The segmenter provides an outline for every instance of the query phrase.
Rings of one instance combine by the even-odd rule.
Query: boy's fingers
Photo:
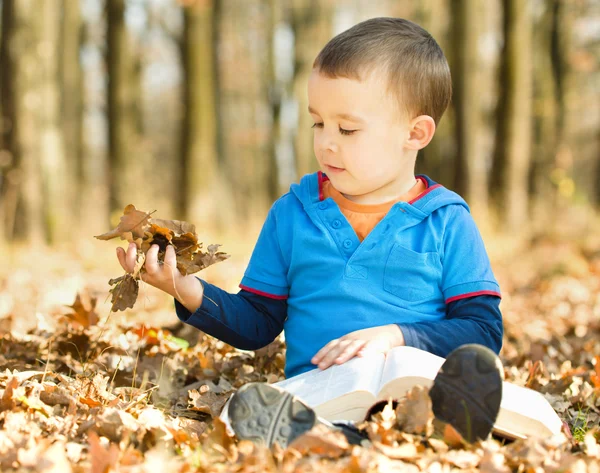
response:
[[[123,270],[127,271],[127,269],[125,259],[125,251],[122,247],[117,247],[116,250],[117,258],[119,262],[123,269]]]
[[[319,350],[316,355],[314,355],[311,361],[313,364],[317,364],[332,348],[333,347],[339,343],[339,339],[336,339],[332,340]]]
[[[351,340],[341,340],[338,344],[329,351],[324,357],[321,362],[318,363],[319,368],[324,369],[332,365],[335,359],[346,349],[348,345],[352,344],[354,342]]]
[[[173,245],[168,245],[165,254],[165,265],[168,266],[169,270],[174,271],[177,267],[176,255],[175,250]]]
[[[149,275],[155,275],[159,270],[158,259],[157,257],[159,249],[158,245],[154,244],[149,249],[146,254],[146,259],[145,263],[146,271]]]
[[[355,356],[364,346],[366,342],[362,340],[355,340],[347,346],[340,354],[335,360],[335,363],[340,364],[344,363]]]
[[[129,245],[127,251],[125,260],[126,264],[126,271],[130,273],[133,272],[136,262],[137,252],[137,248],[135,244],[136,243],[129,243]]]

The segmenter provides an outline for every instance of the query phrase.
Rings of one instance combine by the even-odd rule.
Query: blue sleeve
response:
[[[404,335],[405,344],[433,353],[444,358],[453,350],[464,344],[475,343],[483,345],[498,353],[502,346],[503,329],[502,316],[499,308],[500,298],[496,296],[483,295],[459,299],[448,304],[445,319],[432,322],[421,322],[409,324],[398,324]]]
[[[283,329],[283,323],[287,315],[287,301],[282,299],[275,299],[259,295],[243,290],[236,294],[229,293],[198,278],[204,288],[204,295],[201,307],[191,314],[180,302],[175,299],[175,307],[178,318],[182,321],[237,348],[245,350],[253,350],[261,348],[274,340]]]
[[[270,210],[259,236],[240,286],[244,290],[268,297],[279,299],[287,299],[289,289],[287,275],[289,265],[285,258],[280,245],[280,233],[283,229],[285,224],[278,221],[279,209],[285,209],[284,196],[276,201]]]
[[[479,231],[469,211],[464,206],[456,205],[450,207],[447,217],[447,223],[444,231],[441,249],[441,259],[443,267],[442,278],[442,291],[446,304],[459,299],[481,295],[490,295],[500,297],[500,288],[493,274],[487,253]]]

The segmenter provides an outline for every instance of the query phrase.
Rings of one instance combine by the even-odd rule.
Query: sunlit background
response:
[[[122,272],[114,255],[115,244],[92,239],[113,227],[129,202],[162,218],[188,220],[196,225],[202,242],[223,244],[233,258],[206,271],[203,275],[235,291],[269,205],[302,175],[317,169],[312,150],[312,121],[307,111],[306,81],[314,57],[332,36],[363,20],[378,16],[397,16],[414,20],[430,31],[447,54],[454,80],[454,96],[431,144],[419,154],[417,170],[465,196],[484,235],[496,268],[517,260],[543,241],[566,239],[593,247],[600,199],[600,0],[179,0],[2,0],[0,55],[0,209],[3,286],[11,301],[0,303],[0,313],[15,312],[15,298],[31,304],[33,291],[54,302],[71,299],[75,289],[87,284],[105,288],[106,275]]]

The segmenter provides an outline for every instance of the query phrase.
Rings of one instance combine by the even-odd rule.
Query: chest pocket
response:
[[[393,294],[402,300],[414,303],[424,301],[432,298],[440,291],[439,287],[442,274],[442,268],[438,253],[433,252],[419,253],[395,244],[390,253],[384,271],[383,285],[385,290]]]

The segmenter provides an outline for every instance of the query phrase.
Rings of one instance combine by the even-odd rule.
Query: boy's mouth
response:
[[[339,173],[344,171],[346,169],[325,164],[326,172],[329,173]]]

